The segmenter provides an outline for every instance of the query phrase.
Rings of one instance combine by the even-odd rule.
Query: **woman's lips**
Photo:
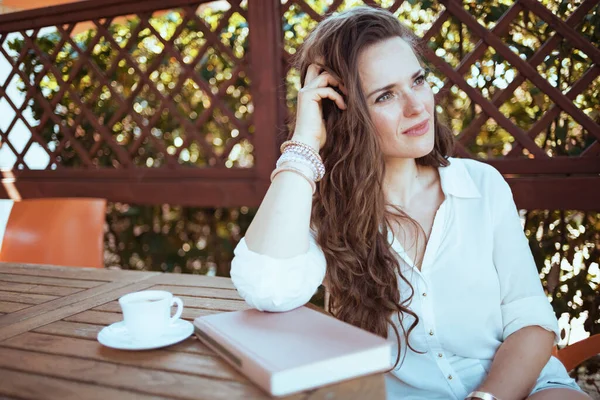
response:
[[[421,136],[428,132],[429,128],[429,120],[427,120],[422,123],[418,125],[403,132],[402,133],[403,135],[412,136]]]

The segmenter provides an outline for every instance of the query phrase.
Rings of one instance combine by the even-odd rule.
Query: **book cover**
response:
[[[288,312],[278,313],[261,312],[253,309],[242,311],[221,313],[196,318],[194,322],[196,334],[198,338],[251,380],[273,396],[283,396],[341,381],[388,370],[392,365],[392,344],[385,339],[307,307],[301,307]]]

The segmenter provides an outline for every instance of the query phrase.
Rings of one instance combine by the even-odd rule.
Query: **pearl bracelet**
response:
[[[290,152],[285,152],[278,160],[276,164],[277,169],[278,168],[287,163],[299,165],[300,164],[309,168],[312,173],[310,178],[314,181],[317,181],[319,174],[317,167],[312,163],[306,157],[297,155],[297,154]]]
[[[316,156],[313,152],[305,147],[294,145],[288,145],[284,150],[282,157],[290,153],[303,158],[309,162],[313,165],[317,172],[315,175],[315,181],[321,180],[325,172],[325,168],[320,156]]]
[[[307,144],[303,142],[292,140],[288,140],[283,143],[280,147],[280,152],[283,153],[287,147],[293,145],[301,147],[312,153],[313,155],[321,161],[321,158],[317,150],[314,149],[314,148]]]

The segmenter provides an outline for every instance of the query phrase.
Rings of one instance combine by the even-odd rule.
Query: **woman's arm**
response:
[[[308,248],[308,240],[311,209],[312,191],[308,181],[294,172],[284,171],[279,173],[273,181],[245,235],[245,240],[249,250],[276,258],[289,258],[307,252]]]
[[[279,173],[273,181],[260,207],[245,236],[235,248],[230,273],[234,286],[250,306],[259,310],[274,312],[291,310],[308,302],[322,281],[325,273],[325,263],[322,254],[310,236],[309,230],[311,209],[312,191],[310,184],[301,176],[292,172],[284,171]]]
[[[489,374],[483,383],[477,390],[489,393],[502,400],[521,400],[526,398],[534,387],[539,374],[550,357],[555,334],[537,326],[527,326],[510,335],[499,348],[494,358]]]
[[[283,171],[276,175],[245,236],[235,249],[230,273],[234,284],[240,294],[250,306],[263,311],[286,311],[300,306],[308,302],[324,278],[326,265],[324,254],[310,234],[310,223],[312,200],[312,185],[303,177],[291,171]],[[325,125],[322,117],[321,100],[326,97],[332,100],[342,109],[346,107],[343,98],[331,87],[340,85],[330,75],[315,64],[311,64],[308,68],[305,85],[298,94],[298,111],[293,140],[302,142],[317,151],[322,147],[326,139]]]
[[[272,183],[259,209],[247,231],[245,237],[248,248],[255,252],[277,258],[289,258],[307,252],[309,247],[308,241],[312,198],[310,184],[302,177],[293,172],[285,171],[278,174]],[[330,86],[341,86],[330,74],[326,72],[317,64],[311,64],[308,68],[305,79],[305,84],[298,94],[298,105],[296,122],[293,139],[305,143],[318,152],[325,142],[326,134],[321,105],[322,99],[327,98],[334,101],[340,109],[345,109],[346,105],[341,95]]]

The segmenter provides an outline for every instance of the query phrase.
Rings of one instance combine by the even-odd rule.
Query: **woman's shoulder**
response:
[[[472,159],[450,157],[448,160],[450,164],[447,168],[453,168],[456,170],[451,175],[458,178],[458,179],[470,181],[478,190],[482,194],[493,192],[503,189],[507,184],[501,173],[494,167],[484,162]]]
[[[448,160],[451,164],[465,168],[473,178],[483,178],[493,176],[497,177],[502,175],[500,173],[496,168],[485,162],[473,159],[461,158],[449,157]]]

